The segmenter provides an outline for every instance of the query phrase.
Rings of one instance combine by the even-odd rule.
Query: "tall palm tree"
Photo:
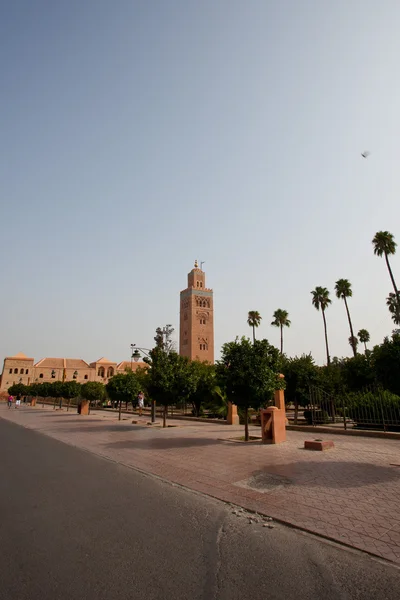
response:
[[[387,298],[386,303],[392,316],[393,321],[396,325],[400,325],[400,296],[399,292],[397,292],[397,296],[393,293],[389,293],[389,296]]]
[[[348,279],[339,279],[335,285],[335,290],[337,298],[344,300],[346,310],[349,324],[350,332],[350,344],[352,348],[355,357],[357,353],[357,346],[358,340],[354,335],[352,323],[348,306],[347,298],[352,297],[352,293],[351,284]]]
[[[387,231],[378,231],[375,235],[372,241],[374,248],[374,254],[380,257],[385,256],[386,263],[395,293],[395,296],[398,297],[398,290],[392,271],[389,261],[389,256],[395,254],[396,252],[397,243],[395,242],[393,234]],[[393,306],[398,320],[400,320],[400,307],[397,302],[397,308],[395,303]]]
[[[290,327],[291,323],[289,319],[289,313],[285,310],[281,309],[277,309],[273,315],[274,320],[271,323],[272,326],[280,327],[281,341],[281,345],[280,349],[282,355],[283,353],[283,326]]]
[[[369,332],[365,329],[360,329],[360,331],[358,333],[358,337],[361,343],[363,343],[365,348],[365,352],[367,351],[367,347],[366,345],[370,340],[370,336]]]
[[[249,311],[248,316],[247,322],[249,326],[253,328],[253,344],[255,341],[255,328],[258,328],[261,322],[262,318],[259,312],[257,311]]]
[[[330,366],[330,359],[328,343],[327,328],[326,321],[325,312],[332,300],[329,297],[329,291],[325,287],[317,286],[311,293],[313,297],[312,302],[313,306],[319,311],[321,309],[322,314],[323,318],[325,337],[326,350],[327,358],[327,365]]]

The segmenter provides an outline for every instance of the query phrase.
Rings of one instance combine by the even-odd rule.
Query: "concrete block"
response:
[[[309,450],[322,451],[332,448],[334,448],[334,442],[332,441],[313,440],[309,440],[304,442],[304,448]]]

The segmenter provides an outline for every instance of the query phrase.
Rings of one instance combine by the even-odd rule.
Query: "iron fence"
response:
[[[321,425],[346,429],[349,427],[358,429],[386,431],[400,431],[400,399],[396,396],[378,386],[371,386],[356,392],[342,392],[330,393],[318,387],[312,387],[309,391],[309,405],[304,411],[304,418],[309,425],[317,426]]]

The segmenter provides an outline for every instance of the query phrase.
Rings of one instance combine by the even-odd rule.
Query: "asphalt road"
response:
[[[397,568],[357,552],[345,549],[283,526],[263,527],[261,522],[250,525],[246,516],[236,516],[230,506],[168,484],[0,419],[0,600],[116,600],[120,599],[173,600],[257,600],[350,599],[397,600],[400,596],[400,572]]]

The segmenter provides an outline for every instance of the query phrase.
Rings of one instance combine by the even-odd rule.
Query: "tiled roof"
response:
[[[117,370],[123,372],[131,369],[131,362],[129,361],[123,361],[117,365]],[[147,368],[149,365],[146,363],[141,361],[139,362],[133,362],[132,365],[132,370],[134,371],[138,369],[139,367],[143,368]]]
[[[43,358],[37,363],[36,363],[35,367],[40,367],[59,368],[63,368],[64,366],[64,359],[62,358]]]
[[[6,358],[13,359],[29,360],[33,360],[28,357],[23,353],[22,352],[18,352],[16,355],[9,357]]]
[[[86,362],[81,359],[73,359],[55,358],[47,357],[42,359],[37,363],[36,363],[35,367],[52,368],[56,368],[60,369],[65,368],[70,369],[87,368],[90,366]]]
[[[81,368],[89,368],[89,367],[88,363],[81,359],[66,359],[66,368],[72,369],[73,367],[74,369]]]
[[[104,357],[103,357],[93,363],[94,364],[117,364],[114,362],[109,360]]]

